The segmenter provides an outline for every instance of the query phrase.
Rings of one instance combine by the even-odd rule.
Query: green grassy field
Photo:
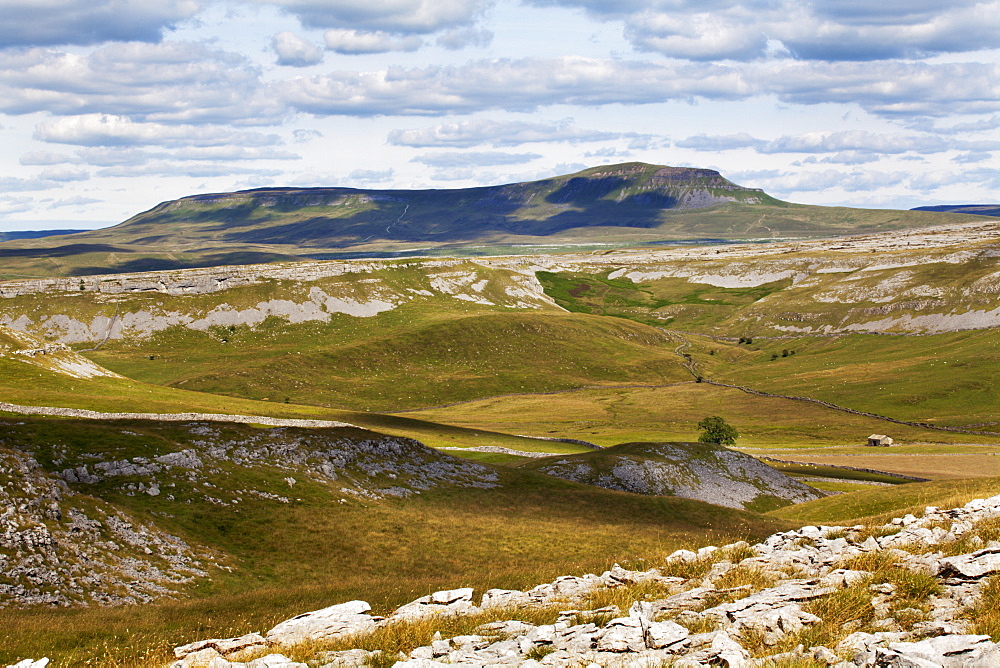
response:
[[[783,449],[818,448],[851,445],[861,447],[869,434],[890,432],[897,441],[904,443],[1000,443],[1000,438],[938,431],[888,423],[883,421],[842,412],[811,403],[751,395],[738,390],[689,381],[665,387],[588,389],[545,395],[521,395],[472,401],[453,406],[406,412],[406,416],[466,427],[539,436],[557,436],[583,439],[605,446],[628,441],[695,440],[698,434],[696,423],[707,415],[721,415],[741,433],[736,446],[780,458]]]
[[[341,409],[384,412],[516,392],[545,392],[587,385],[672,382],[684,379],[687,375],[673,354],[670,337],[653,328],[631,322],[582,316],[529,313],[463,312],[435,316],[412,308],[401,308],[376,318],[335,317],[330,323],[289,326],[276,319],[253,330],[243,326],[232,331],[204,333],[176,328],[135,344],[115,343],[91,355],[93,359],[109,369],[138,380],[215,394],[297,403],[313,403]]]
[[[996,409],[1000,402],[1000,390],[993,381],[992,370],[1000,359],[1000,333],[992,329],[922,336],[896,336],[858,335],[822,338],[807,337],[774,341],[756,339],[753,344],[725,354],[696,356],[710,378],[782,394],[804,395],[857,409],[905,420],[952,426],[970,426],[997,421]],[[794,350],[796,354],[781,358],[782,350]],[[1000,431],[1000,425],[988,426],[981,429]],[[702,340],[701,346],[714,345]]]

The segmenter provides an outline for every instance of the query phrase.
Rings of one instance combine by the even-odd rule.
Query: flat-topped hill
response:
[[[712,170],[630,163],[589,169],[575,174],[531,182],[472,188],[436,190],[364,190],[349,188],[266,188],[239,192],[197,195],[163,203],[112,229],[135,238],[138,243],[159,241],[165,230],[179,225],[191,232],[241,242],[325,246],[360,243],[373,239],[409,242],[456,242],[479,239],[488,234],[550,235],[574,228],[599,226],[653,228],[662,223],[664,211],[699,209],[730,202],[780,204],[762,191],[738,186]]]
[[[164,202],[110,229],[1,243],[2,278],[99,274],[296,260],[395,256],[401,254],[465,256],[550,253],[568,250],[593,250],[685,240],[812,237],[924,227],[969,217],[948,213],[819,207],[785,203],[759,190],[737,185],[714,170],[634,163],[594,167],[581,172],[537,181],[461,189],[367,190],[348,188],[268,188],[226,193],[199,194]]]

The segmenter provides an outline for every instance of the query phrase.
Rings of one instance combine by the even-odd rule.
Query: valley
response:
[[[464,587],[521,589],[570,573],[658,569],[675,550],[759,541],[810,522],[878,527],[889,518],[994,495],[1000,474],[1000,394],[993,370],[1000,356],[1000,219],[963,213],[871,212],[790,206],[709,172],[630,164],[491,192],[391,193],[257,191],[180,199],[104,232],[109,249],[55,252],[59,237],[0,243],[6,280],[0,281],[0,487],[3,498],[0,663],[49,656],[55,665],[168,666],[172,647],[201,638],[237,637],[309,610],[363,597],[382,615],[426,592]],[[342,207],[356,241],[400,210],[425,222],[475,195],[519,204],[488,224],[467,239],[443,223],[433,234],[403,224],[379,244],[434,243],[443,256],[319,259],[331,227],[305,221],[320,205]],[[120,263],[119,243],[155,256],[161,243],[188,254],[184,242],[201,249],[171,265]],[[731,448],[698,442],[698,421],[720,415],[740,432]],[[280,244],[289,252],[218,260],[216,249]],[[517,252],[510,239],[523,236],[553,242],[547,252]],[[631,212],[609,232],[596,225],[623,204]],[[488,236],[492,252],[464,254],[451,244],[483,244]],[[892,448],[865,447],[869,433],[892,436]],[[719,243],[666,243],[671,237],[715,237]],[[345,241],[341,248],[364,254],[375,246]]]

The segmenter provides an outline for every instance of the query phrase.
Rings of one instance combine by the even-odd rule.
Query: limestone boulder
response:
[[[320,641],[333,639],[373,630],[380,618],[369,615],[371,608],[367,602],[357,600],[298,615],[277,625],[267,632],[266,639],[270,644],[294,644],[309,641]]]
[[[977,579],[1000,571],[1000,550],[992,549],[984,549],[968,554],[945,558],[940,560],[939,577],[957,577],[967,579]]]
[[[946,635],[914,642],[890,642],[887,648],[877,648],[871,665],[927,666],[941,666],[945,668],[965,668],[975,666],[1000,666],[1000,646],[990,641],[989,636],[979,635]]]
[[[474,591],[472,588],[459,588],[461,589],[439,591],[419,598],[395,610],[389,618],[393,620],[408,619],[418,619],[423,617],[441,614],[472,614],[481,610],[472,604],[472,599]]]

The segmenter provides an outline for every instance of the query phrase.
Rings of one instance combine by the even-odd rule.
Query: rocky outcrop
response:
[[[207,576],[219,556],[190,544],[93,497],[108,494],[143,499],[149,496],[184,513],[192,502],[239,510],[248,503],[289,504],[295,500],[295,486],[304,479],[323,484],[335,502],[416,496],[442,486],[492,488],[500,484],[496,470],[443,454],[410,439],[392,437],[353,428],[264,428],[202,422],[163,425],[155,422],[110,423],[92,434],[98,443],[103,435],[114,444],[109,452],[78,450],[62,439],[73,426],[62,422],[49,434],[47,421],[0,421],[0,608],[46,604],[63,606],[136,604],[184,594],[195,579]],[[225,484],[230,475],[254,471],[241,485]],[[30,454],[37,451],[49,470],[43,469]]]
[[[207,576],[214,562],[211,552],[193,546],[150,525],[141,523],[111,506],[77,494],[65,482],[46,473],[34,459],[21,453],[0,449],[0,538],[0,607],[26,606],[43,604],[56,606],[137,604],[177,595],[196,579]]]
[[[921,518],[909,514],[882,526],[810,526],[774,535],[754,546],[743,543],[678,551],[668,557],[664,566],[636,573],[617,566],[601,575],[564,576],[526,591],[489,589],[475,606],[471,589],[436,592],[399,608],[384,619],[368,615],[368,605],[357,601],[287,620],[267,633],[336,611],[336,636],[360,638],[373,629],[431,615],[471,615],[483,620],[493,610],[500,620],[482,623],[473,634],[443,638],[439,633],[431,643],[401,655],[392,666],[430,668],[439,665],[490,666],[722,666],[829,665],[842,668],[992,666],[1000,663],[1000,647],[987,636],[968,633],[967,607],[977,600],[986,576],[1000,572],[1000,541],[969,553],[945,556],[942,551],[977,542],[980,523],[1000,517],[1000,495],[948,510],[928,506]],[[856,620],[827,631],[832,645],[806,647],[794,641],[805,632],[828,622],[822,618],[824,600],[849,593],[870,609],[872,618],[863,629]],[[196,644],[179,648],[175,668],[243,666],[238,655],[212,640],[214,652],[195,657]],[[316,649],[315,663],[324,667],[362,666],[377,658],[381,665],[388,665],[381,651]],[[934,582],[918,606],[900,609],[892,574],[911,573]],[[587,601],[599,600],[600,592],[646,585],[626,611],[614,605],[586,610]],[[548,624],[534,624],[502,616],[510,610],[559,610]],[[852,558],[859,564],[865,558],[895,565],[877,571],[853,570],[842,566]],[[739,579],[734,574],[756,573],[758,584],[728,586]],[[655,585],[667,595],[650,601],[648,585]],[[700,567],[701,575],[676,576],[669,573]],[[325,625],[304,641],[312,642],[327,632]],[[257,653],[271,652],[282,647],[272,642]]]
[[[761,504],[780,505],[819,498],[823,493],[789,477],[748,455],[711,444],[697,443],[630,443],[611,447],[600,452],[554,457],[523,465],[552,476],[602,487],[641,494],[678,496],[741,509]]]
[[[77,378],[89,378],[102,377],[121,378],[118,375],[71,350],[63,343],[49,343],[30,334],[0,325],[0,360],[4,359],[28,364],[52,372]]]
[[[657,310],[653,316],[671,318],[684,329],[742,332],[750,324],[757,335],[833,335],[846,332],[918,334],[996,327],[1000,321],[1000,256],[992,246],[999,224],[994,220],[829,240],[619,251],[612,254],[481,258],[476,260],[434,259],[314,261],[173,270],[86,277],[0,281],[0,323],[52,341],[72,344],[145,337],[176,326],[206,332],[216,327],[257,326],[271,316],[291,324],[331,322],[336,316],[373,317],[406,304],[437,298],[524,310],[549,309],[554,304],[535,276],[538,270],[625,279],[641,284],[667,279],[726,289],[774,286],[774,291],[752,304],[734,308],[732,317],[707,330],[698,324],[704,314],[699,305],[675,303]],[[60,299],[39,308],[39,295],[54,295]]]

